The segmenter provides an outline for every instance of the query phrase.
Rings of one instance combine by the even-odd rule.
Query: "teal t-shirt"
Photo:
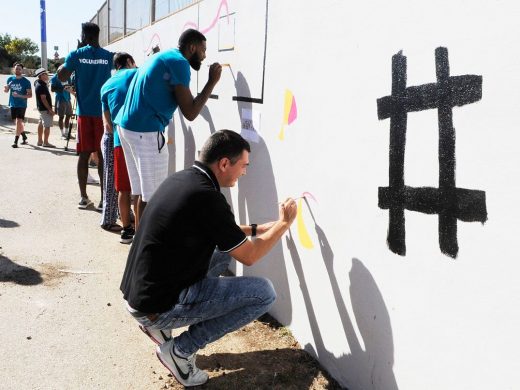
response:
[[[77,114],[83,116],[102,116],[102,111],[100,96],[100,91],[102,86],[111,76],[111,71],[113,67],[113,53],[99,47],[95,47],[87,45],[70,53],[65,60],[64,67],[70,71],[75,72],[75,82],[77,105]]]
[[[21,95],[27,95],[27,90],[31,90],[31,84],[29,80],[25,77],[17,78],[14,76],[10,76],[7,80],[7,84],[10,88],[9,101],[9,107],[23,108],[27,108],[27,99],[14,97],[12,96],[14,92]]]
[[[70,102],[71,100],[70,92],[64,89],[64,83],[61,82],[58,77],[56,73],[51,79],[50,84],[51,82],[51,89],[53,89],[55,93],[55,102],[57,103],[63,101]],[[67,83],[70,84],[70,81]]]
[[[101,89],[101,102],[103,111],[109,110],[113,124],[114,147],[121,146],[116,124],[114,120],[124,103],[129,86],[137,71],[137,69],[122,69],[118,71],[109,79],[104,84]]]
[[[189,63],[177,48],[154,54],[143,66],[139,68],[129,87],[124,104],[116,118],[115,123],[128,130],[139,132],[149,132],[164,131],[178,105],[174,93],[174,86],[180,84],[189,87],[191,73]]]

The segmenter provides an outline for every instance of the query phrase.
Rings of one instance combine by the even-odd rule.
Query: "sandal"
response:
[[[106,225],[101,225],[101,228],[104,230],[111,232],[115,232],[119,233],[123,229],[120,225],[116,224],[104,224]]]
[[[50,148],[55,148],[55,145],[48,143],[46,143],[41,146],[45,147]]]
[[[43,144],[43,142],[37,142],[37,146],[42,146]]]

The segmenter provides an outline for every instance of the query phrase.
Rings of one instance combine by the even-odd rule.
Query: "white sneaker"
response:
[[[160,330],[154,329],[140,325],[139,326],[139,327],[152,341],[158,345],[160,345],[170,340],[171,338],[171,330],[169,329]]]
[[[208,374],[204,371],[197,368],[195,364],[196,354],[192,354],[187,358],[183,358],[176,355],[173,349],[174,349],[173,340],[171,340],[156,347],[156,352],[157,356],[161,362],[173,375],[181,384],[187,387],[201,385],[207,382],[209,378]]]
[[[87,184],[99,184],[99,180],[96,179],[89,174],[91,173],[88,173],[87,180]]]

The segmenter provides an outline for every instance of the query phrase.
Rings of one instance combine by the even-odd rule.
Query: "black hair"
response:
[[[192,44],[200,44],[204,41],[206,41],[206,37],[198,31],[193,29],[189,29],[184,31],[179,38],[178,45],[179,50],[183,53],[187,50],[188,46]]]
[[[199,160],[206,165],[210,165],[224,158],[228,158],[231,162],[231,164],[235,164],[242,154],[244,150],[250,152],[250,145],[241,135],[233,131],[224,129],[225,130],[220,130],[212,134],[204,144],[200,153]]]
[[[94,23],[88,22],[84,23],[82,23],[82,37],[83,43],[93,43],[98,41],[100,29],[98,25]]]
[[[127,67],[127,62],[129,59],[133,63],[135,63],[133,57],[129,54],[125,52],[118,52],[114,55],[113,60],[114,68],[117,70],[122,69]]]
[[[15,68],[17,66],[21,66],[22,70],[24,67],[24,65],[20,62],[15,62],[12,67]]]

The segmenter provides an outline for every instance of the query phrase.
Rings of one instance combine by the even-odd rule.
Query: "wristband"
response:
[[[257,230],[257,224],[250,224],[251,230],[251,236],[254,237],[256,236]]]

